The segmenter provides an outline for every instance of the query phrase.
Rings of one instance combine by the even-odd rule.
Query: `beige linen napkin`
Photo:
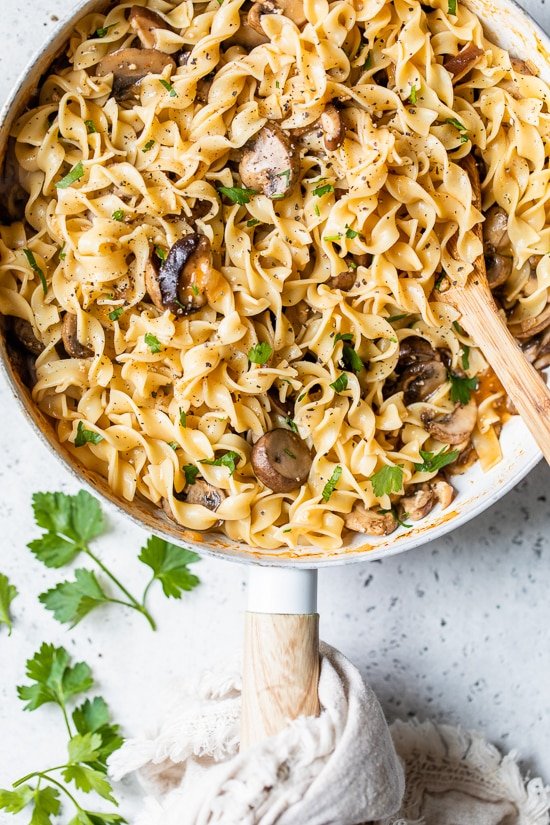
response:
[[[129,741],[110,758],[110,771],[115,781],[136,770],[147,792],[142,811],[133,825],[365,825],[376,822],[380,825],[549,825],[550,793],[538,779],[525,786],[513,757],[502,757],[479,737],[444,726],[395,723],[391,736],[378,701],[353,665],[335,650],[323,644],[319,692],[322,714],[293,721],[282,733],[240,754],[238,748],[240,705],[240,677],[232,673],[207,673],[196,683],[179,688],[160,708],[161,721],[151,733]],[[408,776],[406,792],[402,763]]]

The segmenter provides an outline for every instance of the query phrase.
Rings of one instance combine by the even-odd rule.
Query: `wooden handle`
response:
[[[243,674],[241,728],[241,750],[281,731],[289,721],[303,715],[319,715],[318,689],[319,669],[319,638],[317,614],[295,615],[264,613],[245,613],[244,665]]]
[[[461,322],[475,341],[498,377],[516,408],[540,447],[546,460],[550,463],[550,390],[541,376],[527,360],[507,327],[498,316],[498,311],[491,298],[484,290],[473,287],[461,290],[459,307],[462,314]]]

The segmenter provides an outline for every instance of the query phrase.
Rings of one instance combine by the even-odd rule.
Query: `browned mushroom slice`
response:
[[[512,67],[515,72],[521,74],[536,76],[538,75],[538,70],[535,64],[530,61],[525,61],[515,57],[511,57],[511,63]]]
[[[62,339],[65,350],[70,357],[79,358],[88,358],[94,355],[93,350],[80,342],[78,338],[77,320],[77,316],[71,312],[66,312],[63,318],[62,325]]]
[[[427,340],[416,335],[412,335],[404,339],[400,343],[400,351],[398,363],[398,369],[403,369],[420,362],[435,360],[440,360],[440,356],[432,347]]]
[[[186,501],[188,504],[201,505],[212,511],[216,511],[226,497],[226,493],[221,489],[214,486],[201,479],[197,479],[194,484],[186,486],[185,490],[186,496]]]
[[[465,405],[457,404],[454,410],[450,413],[443,415],[434,416],[430,413],[423,414],[422,419],[429,433],[441,442],[447,444],[454,445],[461,444],[469,438],[477,422],[477,403],[471,398],[469,403]]]
[[[36,337],[32,325],[26,320],[19,318],[12,318],[12,329],[15,336],[18,340],[25,348],[29,352],[36,356],[40,355],[44,350],[44,345]]]
[[[494,254],[485,256],[487,277],[491,290],[506,282],[512,272],[513,258],[495,252]]]
[[[239,28],[226,42],[228,46],[240,46],[247,50],[252,50],[258,46],[269,42],[269,38],[265,34],[262,29],[261,33],[247,23],[247,15],[241,14],[241,23]]]
[[[260,35],[262,35],[267,42],[268,39],[261,24],[261,17],[265,14],[274,14],[281,13],[281,7],[273,0],[264,0],[261,2],[256,2],[251,7],[246,18],[247,25]]]
[[[278,428],[267,433],[259,439],[253,447],[251,459],[255,475],[265,486],[275,492],[288,492],[297,489],[307,481],[312,463],[311,453],[306,443],[296,434],[290,430]]]
[[[436,359],[428,361],[420,361],[411,365],[404,371],[397,384],[397,391],[404,391],[404,400],[406,405],[425,400],[447,381],[447,369],[445,365],[442,361]]]
[[[304,329],[312,313],[311,307],[303,299],[296,304],[292,306],[285,307],[285,317],[290,323],[294,332],[295,338],[297,339]]]
[[[286,133],[274,122],[268,122],[258,133],[243,153],[239,168],[241,179],[245,187],[258,191],[271,198],[281,198],[288,194],[298,179],[300,165],[299,160],[299,155]]]
[[[484,53],[482,49],[472,44],[470,44],[455,56],[452,56],[445,59],[443,64],[445,69],[453,75],[453,84],[461,76],[465,74],[477,64]]]
[[[414,485],[408,493],[399,500],[399,512],[402,519],[406,518],[416,522],[430,513],[436,503],[437,499],[429,481],[418,485]]]
[[[507,255],[510,255],[510,240],[508,234],[508,214],[500,207],[495,204],[488,212],[483,227],[483,239],[485,244],[489,246],[491,250]]]
[[[334,104],[330,103],[325,108],[319,119],[319,123],[324,133],[324,143],[327,150],[333,151],[340,147],[344,142],[346,130],[340,113]]]
[[[356,503],[349,514],[344,515],[345,526],[352,531],[374,536],[385,536],[390,534],[395,531],[398,525],[397,520],[392,512],[383,513],[378,510],[369,510],[365,508],[363,504]]]
[[[157,39],[156,32],[159,30],[171,30],[165,22],[157,13],[143,6],[134,5],[130,8],[129,21],[132,28],[139,38],[143,47],[147,49],[152,49],[157,47]]]
[[[451,504],[455,496],[456,492],[452,485],[442,478],[437,476],[429,483],[434,493],[442,508],[445,509]]]
[[[329,288],[334,290],[338,289],[345,292],[349,291],[355,283],[356,279],[356,274],[354,270],[349,270],[340,273],[337,275],[330,277],[326,283]]]
[[[124,48],[106,55],[99,63],[96,70],[99,76],[104,76],[113,73],[112,95],[118,100],[123,100],[131,96],[135,91],[135,86],[146,76],[150,74],[161,74],[168,65],[174,73],[176,67],[173,59],[168,55],[155,49]]]
[[[210,243],[206,236],[196,233],[191,233],[178,241],[173,245],[157,274],[154,267],[146,269],[146,279],[147,289],[152,300],[159,309],[168,309],[177,315],[189,315],[202,309],[208,302],[207,290],[212,277],[212,259]]]
[[[550,302],[538,316],[526,318],[521,321],[509,324],[509,329],[513,336],[519,340],[526,340],[533,336],[538,334],[546,329],[550,326]]]

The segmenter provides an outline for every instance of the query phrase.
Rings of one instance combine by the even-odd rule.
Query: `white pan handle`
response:
[[[317,570],[251,566],[249,574],[249,598],[245,624],[241,728],[241,748],[245,748],[277,733],[284,728],[288,721],[302,715],[318,715],[319,643],[317,604]]]

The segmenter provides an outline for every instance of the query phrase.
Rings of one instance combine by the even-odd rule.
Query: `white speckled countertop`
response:
[[[524,769],[550,781],[550,663],[549,658],[550,508],[550,470],[541,464],[519,486],[485,514],[437,542],[387,560],[326,571],[320,576],[321,636],[354,660],[377,692],[389,718],[418,715],[478,729],[504,750],[518,749]],[[11,639],[0,629],[0,788],[24,773],[55,763],[65,739],[55,711],[46,707],[31,715],[23,712],[14,687],[24,681],[24,662],[44,640],[60,643],[92,665],[99,687],[128,733],[137,729],[146,717],[147,696],[156,693],[167,677],[179,677],[227,656],[240,646],[246,572],[236,565],[206,560],[198,565],[204,585],[178,603],[152,593],[151,605],[161,627],[154,635],[142,619],[114,606],[97,612],[72,631],[65,631],[37,602],[36,596],[63,576],[37,563],[24,545],[35,535],[30,508],[31,492],[45,489],[74,491],[78,488],[20,418],[9,392],[0,378],[0,491],[0,571],[6,572],[22,594],[14,604],[16,623]],[[1,0],[2,26],[0,58],[0,100],[6,97],[29,56],[74,4],[63,0],[33,0],[32,13],[24,0]],[[109,510],[110,534],[99,542],[99,550],[137,591],[144,577],[135,557],[146,535]],[[136,787],[130,780],[117,789],[130,823],[137,803]],[[524,5],[550,30],[550,7],[542,0],[524,0]],[[27,821],[0,813],[1,825]]]

